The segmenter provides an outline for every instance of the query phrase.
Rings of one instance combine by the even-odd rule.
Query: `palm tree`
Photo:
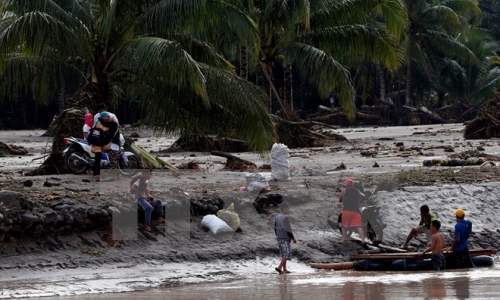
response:
[[[410,25],[408,31],[405,35],[402,43],[405,49],[406,81],[406,105],[411,105],[413,93],[412,79],[416,71],[424,78],[429,78],[432,73],[432,69],[428,61],[428,55],[436,55],[453,59],[471,60],[476,60],[473,53],[455,38],[459,35],[467,35],[469,28],[468,19],[481,14],[475,0],[404,0]]]
[[[187,0],[179,1],[157,0],[127,1],[77,0],[5,0],[0,5],[0,75],[4,83],[3,94],[9,94],[33,85],[37,94],[48,98],[53,92],[49,78],[54,78],[59,68],[66,75],[79,76],[82,88],[69,101],[69,106],[90,107],[99,102],[118,102],[126,95],[140,98],[140,107],[146,114],[149,122],[159,131],[190,133],[210,133],[228,136],[235,136],[247,141],[256,150],[267,150],[275,135],[274,126],[271,118],[262,104],[264,95],[256,86],[238,77],[233,66],[214,47],[218,32],[230,32],[236,41],[246,45],[258,45],[258,36],[254,23],[235,6],[228,2],[216,0]]]
[[[436,88],[441,95],[445,95],[450,104],[467,103],[476,104],[480,104],[492,97],[497,90],[500,79],[500,58],[497,53],[500,53],[500,43],[479,29],[473,29],[467,38],[461,38],[462,43],[472,51],[477,58],[481,61],[480,65],[472,63],[461,63],[454,60],[446,59],[439,59],[435,64],[439,67],[435,68],[439,71],[436,82],[437,84]]]
[[[258,25],[261,39],[259,69],[265,77],[265,81],[270,87],[264,86],[264,90],[270,90],[283,109],[292,102],[291,95],[292,68],[300,77],[313,85],[322,99],[327,99],[334,93],[349,117],[353,118],[355,109],[354,105],[355,91],[352,84],[349,71],[344,64],[355,59],[369,59],[380,62],[393,69],[401,63],[402,59],[401,51],[397,52],[397,44],[391,34],[391,30],[397,32],[396,23],[401,27],[404,11],[397,0],[380,1],[364,0],[339,1],[327,0],[298,0],[294,1],[272,0],[268,1],[248,1],[254,5],[248,8],[249,14]],[[277,63],[281,65],[285,71],[285,94],[289,98],[282,101],[271,76]],[[378,10],[381,16],[386,17],[385,24],[394,27],[389,30],[378,24],[368,22],[368,16]],[[392,11],[381,7],[394,9]]]

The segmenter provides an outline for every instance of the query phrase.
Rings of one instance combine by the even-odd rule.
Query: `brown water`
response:
[[[158,288],[136,292],[63,297],[45,297],[38,299],[78,300],[101,299],[111,300],[118,299],[149,299],[153,300],[166,299],[208,299],[212,300],[239,299],[307,299],[314,300],[329,299],[376,300],[417,299],[500,299],[500,270],[497,266],[493,268],[482,268],[454,272],[448,271],[439,273],[433,272],[357,272],[353,271],[321,272],[304,275],[299,274],[279,275],[221,283],[208,283]]]

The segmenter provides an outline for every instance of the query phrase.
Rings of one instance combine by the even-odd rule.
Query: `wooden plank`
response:
[[[371,246],[380,248],[381,249],[386,250],[391,252],[400,253],[407,253],[408,251],[404,249],[392,247],[382,244],[374,245],[370,244]]]
[[[344,270],[353,269],[354,265],[354,262],[345,262],[341,263],[310,263],[310,266],[313,268],[321,269],[340,270]]]
[[[355,254],[351,255],[351,260],[370,259],[418,259],[430,258],[432,253],[426,253],[423,257],[420,252],[408,252],[406,253],[391,253],[369,254]],[[497,251],[494,249],[474,249],[469,251],[471,256],[490,255],[496,255]],[[452,255],[452,251],[445,251],[442,253],[446,256]]]

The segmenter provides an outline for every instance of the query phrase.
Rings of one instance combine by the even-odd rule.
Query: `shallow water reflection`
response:
[[[93,299],[149,299],[153,300],[166,299],[208,299],[212,300],[255,299],[308,299],[312,300],[329,299],[358,300],[435,299],[498,299],[500,294],[500,268],[482,268],[467,271],[435,273],[427,272],[404,273],[400,272],[356,272],[352,271],[334,272],[319,272],[314,274],[304,275],[296,274],[280,275],[222,283],[212,283],[187,285],[170,288],[159,288],[141,292],[63,297],[56,297],[60,299],[84,300]]]

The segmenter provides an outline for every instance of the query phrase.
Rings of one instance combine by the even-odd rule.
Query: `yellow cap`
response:
[[[463,209],[459,208],[460,209],[455,210],[454,214],[456,217],[463,218],[465,215],[465,211]]]

